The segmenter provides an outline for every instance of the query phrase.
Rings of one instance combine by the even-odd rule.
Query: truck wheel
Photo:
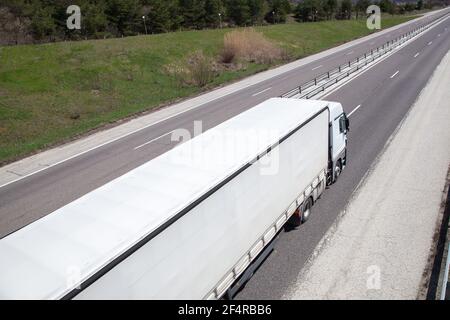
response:
[[[334,182],[338,182],[337,181],[340,176],[342,172],[342,163],[340,159],[336,164],[334,175]]]
[[[298,208],[295,213],[291,216],[287,223],[287,227],[288,226],[290,230],[290,228],[294,228],[299,227],[302,223],[302,216],[300,208]]]
[[[310,217],[312,212],[311,213],[312,209],[313,203],[311,198],[308,198],[307,202],[306,202],[303,210],[302,219],[302,223],[304,223],[308,221]]]

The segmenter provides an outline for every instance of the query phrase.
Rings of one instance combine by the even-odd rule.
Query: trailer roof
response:
[[[229,120],[114,180],[39,220],[0,240],[0,298],[55,299],[64,297],[87,279],[174,217],[181,211],[235,172],[282,137],[326,107],[329,103],[321,101],[273,98]]]

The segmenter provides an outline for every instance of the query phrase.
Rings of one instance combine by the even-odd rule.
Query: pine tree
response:
[[[107,0],[106,2],[107,4],[105,12],[107,14],[109,22],[114,26],[117,31],[119,36],[124,35],[131,35],[136,34],[136,30],[141,30],[142,20],[139,13],[140,7],[139,0]]]
[[[251,23],[250,14],[250,9],[246,0],[228,0],[227,2],[226,0],[227,12],[228,18],[234,23],[237,25],[242,26],[247,25]]]
[[[220,23],[220,19],[219,14],[223,15],[223,11],[222,4],[220,0],[205,0],[205,22],[208,27],[215,27],[219,26]]]
[[[343,19],[351,19],[352,11],[352,4],[351,0],[342,0],[340,8],[340,18]]]
[[[266,20],[270,23],[282,23],[286,22],[287,18],[287,13],[288,15],[291,11],[291,5],[289,1],[287,0],[268,0],[269,10],[267,14],[266,15]]]
[[[107,17],[105,13],[105,6],[103,2],[98,2],[90,1],[85,7],[81,7],[82,17],[82,33],[86,36],[98,36],[107,29],[108,22]]]
[[[317,14],[319,13],[320,5],[320,4],[319,0],[304,0],[303,2],[299,3],[296,9],[295,10],[295,16],[294,16],[297,21],[307,22],[312,21],[316,21]]]
[[[31,27],[33,31],[34,35],[37,39],[42,39],[48,36],[52,36],[55,32],[56,26],[55,22],[52,16],[53,10],[47,7],[48,8],[41,8],[37,9],[32,17],[31,22]]]
[[[177,30],[182,27],[183,22],[183,18],[180,5],[178,0],[167,0],[170,17],[171,25],[170,30],[173,31]]]
[[[423,0],[418,0],[417,2],[416,9],[418,10],[422,10],[424,6],[424,4]]]
[[[268,10],[268,5],[266,1],[267,0],[248,0],[247,3],[249,8],[249,12],[252,25],[253,24],[260,24],[264,19],[265,15]]]
[[[335,14],[338,6],[337,0],[325,0],[324,5],[324,11],[328,20],[331,20]]]
[[[206,23],[205,18],[206,14],[205,7],[205,0],[180,0],[180,11],[183,18],[182,25],[186,28],[190,28],[201,29],[205,27]]]
[[[172,24],[171,19],[171,15],[169,9],[170,9],[167,2],[171,0],[163,2],[159,0],[148,0],[149,9],[149,13],[147,14],[145,23],[147,24],[148,31],[151,33],[158,33],[167,32],[171,30]]]
[[[379,4],[380,8],[382,12],[387,12],[391,14],[394,14],[395,12],[395,5],[392,1],[388,0],[381,0]]]

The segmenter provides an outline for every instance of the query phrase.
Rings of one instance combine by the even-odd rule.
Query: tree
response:
[[[183,24],[183,18],[180,5],[178,0],[168,0],[166,1],[170,17],[170,23],[171,25],[170,30],[173,31],[180,29]]]
[[[331,20],[335,14],[338,6],[337,0],[325,0],[324,4],[323,5],[323,9],[328,20]]]
[[[266,1],[264,0],[248,0],[247,3],[248,3],[250,18],[252,24],[259,24],[263,22],[265,15],[268,11],[268,6]]]
[[[392,14],[396,13],[395,12],[395,6],[393,2],[389,0],[381,0],[379,3],[380,8],[382,12],[386,12]]]
[[[205,3],[205,22],[208,27],[215,27],[219,26],[220,22],[220,18],[219,14],[223,15],[223,10],[221,1],[219,0],[206,0]]]
[[[418,10],[422,10],[424,6],[423,0],[418,0],[417,2],[416,9]]]
[[[107,14],[108,22],[114,26],[117,31],[118,35],[131,35],[136,34],[136,30],[142,30],[142,19],[139,12],[140,6],[139,0],[106,0],[106,6],[105,13]]]
[[[339,12],[339,15],[340,19],[351,19],[352,11],[352,4],[351,0],[342,0]]]
[[[180,0],[179,4],[180,8],[181,16],[182,14],[183,20],[182,25],[186,28],[190,28],[201,29],[206,26],[206,21],[205,19],[206,15],[205,4],[205,0]]]
[[[163,4],[163,2],[159,0],[148,0],[149,10],[145,22],[147,26],[150,33],[158,33],[167,32],[172,30],[172,24],[171,17],[170,8],[173,3],[174,2],[166,0]],[[173,2],[171,3],[165,3],[167,2]]]
[[[287,0],[269,0],[268,3],[269,10],[267,14],[265,19],[270,23],[282,23],[286,22],[287,16],[292,10],[290,2]]]
[[[102,32],[106,30],[108,24],[108,20],[105,11],[105,6],[103,2],[89,2],[86,6],[81,8],[82,12],[82,33],[86,36],[98,36]]]
[[[18,44],[27,40],[27,36],[29,32],[30,23],[30,19],[23,17],[14,15],[9,8],[5,7],[0,7],[0,45],[7,44]]]
[[[56,29],[56,25],[54,20],[52,16],[53,10],[47,7],[47,8],[38,8],[32,17],[31,22],[31,28],[35,37],[40,40],[48,36],[52,36]]]
[[[294,18],[299,22],[307,22],[311,21],[310,19],[312,7],[312,0],[305,0],[303,1],[298,3],[298,4],[294,11]]]
[[[303,2],[299,3],[295,11],[295,16],[294,16],[297,21],[301,21],[305,22],[322,20],[326,15],[324,7],[324,2],[320,0],[304,0]]]
[[[250,14],[250,9],[246,0],[228,0],[227,2],[226,0],[228,18],[235,24],[241,26],[243,26],[247,25],[251,23]]]
[[[368,0],[358,0],[356,3],[355,7],[356,17],[358,20],[360,12],[363,16],[364,16],[368,7],[370,6],[370,1]]]
[[[410,12],[415,10],[416,6],[415,4],[411,3],[405,3],[404,6],[403,5],[405,11]]]

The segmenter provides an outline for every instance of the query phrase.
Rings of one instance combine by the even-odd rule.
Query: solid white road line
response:
[[[348,114],[348,117],[351,117],[359,108],[360,110],[361,105],[358,105],[353,111]]]
[[[390,78],[392,79],[399,74],[399,71],[398,71],[394,73]]]
[[[414,57],[415,58],[416,58],[421,54],[419,52],[415,54]]]
[[[270,87],[266,89],[256,93],[252,95],[254,97],[259,95],[272,89],[272,87]]]
[[[337,86],[332,89],[327,93],[320,97],[319,100],[322,100],[330,96],[336,92],[341,89],[349,83],[353,81],[364,74],[375,66],[379,64],[390,57],[389,53],[387,56],[383,57],[372,65],[369,65],[369,67],[364,69],[364,67],[360,73],[359,73],[347,80],[343,81],[343,83]],[[418,39],[435,27],[430,28],[432,29],[427,30],[422,33],[417,35],[412,39]],[[399,47],[402,48],[410,44],[412,40],[411,38]],[[438,25],[450,18],[448,17],[443,20],[437,23],[436,25]]]
[[[322,65],[319,65],[319,66],[312,68],[312,71],[316,70],[322,67]]]
[[[354,51],[349,51],[351,52],[346,53],[346,55],[350,55],[354,53]]]
[[[143,147],[148,145],[174,132],[174,130],[172,131],[162,135],[147,142],[134,148],[134,150],[137,150],[143,148]]]

